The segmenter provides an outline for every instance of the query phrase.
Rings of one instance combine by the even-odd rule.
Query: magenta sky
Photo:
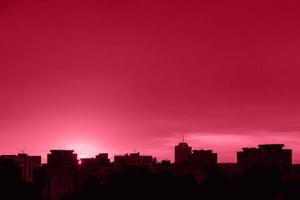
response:
[[[73,148],[82,156],[90,156],[100,152],[123,153],[136,150],[148,154],[152,154],[161,159],[173,159],[173,146],[180,141],[181,135],[185,134],[187,142],[196,148],[210,148],[219,153],[219,161],[224,162],[235,161],[235,152],[244,146],[255,146],[259,143],[281,142],[294,149],[294,162],[300,162],[300,4],[295,1],[239,1],[207,0],[201,1],[125,0],[87,0],[83,1],[49,0],[42,1],[0,0],[0,153],[14,153],[22,149],[31,154],[46,154],[50,148]]]

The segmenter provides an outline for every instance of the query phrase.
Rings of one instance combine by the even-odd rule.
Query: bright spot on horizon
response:
[[[94,157],[101,152],[100,148],[98,148],[98,146],[88,143],[75,143],[67,146],[68,149],[70,149],[74,150],[74,153],[77,154],[78,158],[78,159],[85,158]]]

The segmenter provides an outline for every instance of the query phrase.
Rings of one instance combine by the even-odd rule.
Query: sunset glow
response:
[[[283,143],[289,148],[293,148],[293,161],[300,164],[300,86],[299,81],[300,67],[300,23],[299,4],[296,0],[285,4],[281,1],[220,1],[193,1],[187,2],[175,0],[170,3],[166,1],[125,1],[121,0],[81,1],[76,0],[44,1],[17,1],[1,0],[0,5],[0,93],[0,152],[4,154],[14,153],[22,149],[31,154],[42,154],[44,160],[49,150],[55,148],[74,149],[80,158],[94,156],[102,152],[108,152],[110,157],[117,153],[124,153],[138,151],[153,155],[159,159],[173,159],[173,149],[184,133],[187,142],[196,148],[209,148],[218,153],[220,162],[231,162],[236,160],[235,152],[245,146],[255,146],[259,143]]]

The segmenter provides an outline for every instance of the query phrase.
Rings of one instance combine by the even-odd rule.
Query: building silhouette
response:
[[[157,197],[161,192],[165,192],[165,198],[172,197],[178,197],[178,194],[182,194],[181,198],[188,198],[185,194],[198,194],[201,199],[243,199],[245,191],[254,191],[254,195],[246,199],[259,199],[261,193],[267,197],[272,197],[280,187],[287,187],[277,194],[282,195],[285,191],[289,196],[291,187],[295,195],[300,185],[300,165],[292,165],[292,149],[284,149],[284,144],[261,144],[254,148],[243,148],[237,155],[237,163],[218,163],[218,154],[210,150],[195,150],[183,141],[175,146],[175,163],[163,159],[159,164],[152,155],[140,155],[139,152],[114,156],[114,162],[110,162],[108,153],[101,153],[91,158],[83,158],[78,161],[76,153],[72,150],[51,150],[47,157],[47,163],[41,166],[41,156],[30,156],[26,154],[10,155],[2,155],[0,161],[0,189],[11,183],[10,190],[26,191],[31,192],[38,188],[37,195],[42,200],[55,200],[68,199],[72,200],[91,199],[101,199],[110,198],[117,191],[126,198],[132,199],[139,192],[146,194],[153,194],[153,198]],[[33,189],[27,189],[31,185]]]
[[[112,173],[112,166],[109,158],[108,157],[108,153],[101,153],[96,156],[97,157],[91,158],[81,158],[80,161],[81,161],[79,167],[78,175],[79,185],[84,185],[84,183],[88,181],[92,177],[93,180],[98,180],[98,183],[103,184],[105,184],[111,175]]]
[[[77,154],[74,154],[74,150],[50,150],[51,153],[47,155],[47,165],[50,167],[56,168],[63,167],[73,167],[77,166],[78,162],[77,158]]]
[[[213,153],[213,151],[211,150],[206,150],[200,149],[202,150],[193,150],[192,152],[191,159],[191,163],[194,165],[205,167],[209,167],[216,166],[217,164],[217,153]]]
[[[21,174],[23,179],[27,181],[32,182],[33,180],[34,173],[40,168],[41,164],[41,156],[31,156],[27,154],[23,153],[19,153],[21,154],[13,155],[1,155],[0,157],[6,159],[10,159],[16,162],[20,166],[21,170]]]
[[[177,145],[175,147],[175,164],[177,164],[190,163],[191,159],[192,149],[188,144],[183,141],[181,142]]]
[[[59,199],[63,195],[77,191],[78,185],[78,165],[77,154],[74,154],[74,150],[50,150],[50,154],[47,155],[47,163],[44,167],[47,182],[42,195],[45,200],[55,200]]]
[[[110,159],[108,157],[108,153],[102,153],[98,154],[95,158],[81,158],[80,161],[80,165],[83,167],[87,167],[100,166],[105,165],[105,166],[110,164]]]
[[[289,169],[292,165],[292,150],[290,149],[283,149],[284,145],[285,144],[262,144],[257,146],[259,147],[257,148],[245,148],[241,149],[244,151],[237,152],[237,163],[239,167],[243,169],[256,168],[275,168],[281,170],[285,170]]]
[[[115,155],[114,158],[114,163],[115,165],[126,166],[151,166],[156,163],[156,159],[151,156],[147,155],[140,155],[138,151],[137,153],[133,153],[122,155]]]

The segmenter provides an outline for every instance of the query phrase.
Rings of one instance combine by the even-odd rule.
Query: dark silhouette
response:
[[[192,149],[188,144],[183,141],[182,142],[175,146],[175,163],[178,164],[182,164],[189,163],[191,158]]]
[[[292,150],[290,149],[283,149],[284,145],[282,144],[265,144],[263,145],[259,145],[259,148],[243,148],[243,151],[239,152],[237,152],[237,163],[240,167],[244,169],[255,168],[277,168],[277,170],[284,171],[289,169],[292,165]]]
[[[0,157],[0,198],[3,200],[7,200],[28,199],[33,199],[31,200],[39,199],[39,197],[36,189],[32,183],[28,182],[22,178],[22,172],[21,168],[18,163],[11,159],[8,159]]]
[[[284,149],[282,144],[259,145],[259,148],[243,148],[243,151],[237,153],[237,163],[217,163],[217,154],[210,150],[194,150],[183,142],[175,147],[175,163],[165,160],[158,162],[151,156],[145,156],[138,153],[125,154],[121,156],[115,156],[114,163],[109,160],[107,152],[99,154],[94,158],[85,158],[78,161],[77,156],[73,150],[51,150],[47,157],[47,163],[42,165],[32,175],[32,180],[27,180],[24,174],[24,162],[16,159],[19,156],[0,156],[0,178],[1,200],[27,199],[34,200],[94,200],[117,199],[190,199],[213,200],[225,199],[238,200],[242,199],[249,200],[259,199],[270,200],[295,200],[300,198],[300,165],[292,165],[291,161],[292,151],[288,149]]]

